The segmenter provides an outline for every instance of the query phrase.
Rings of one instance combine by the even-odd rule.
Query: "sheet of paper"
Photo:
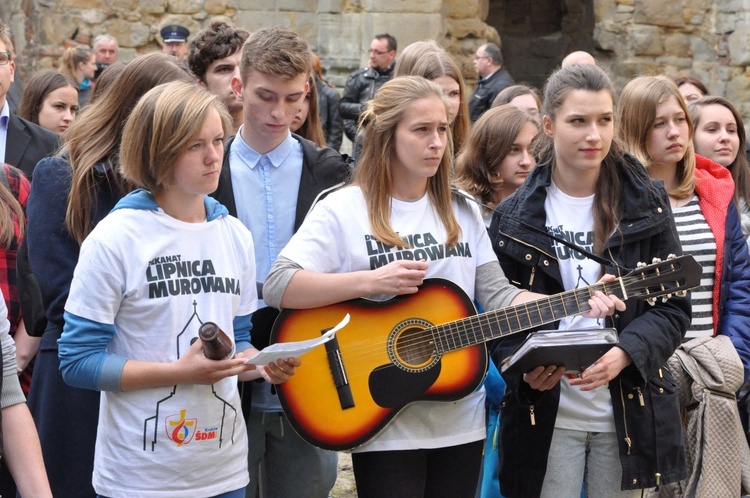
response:
[[[343,320],[333,328],[318,338],[303,341],[284,343],[276,343],[265,348],[256,355],[245,362],[246,364],[265,365],[269,363],[275,362],[280,359],[285,359],[293,357],[297,358],[317,347],[333,339],[336,333],[349,323],[350,315],[347,313]]]

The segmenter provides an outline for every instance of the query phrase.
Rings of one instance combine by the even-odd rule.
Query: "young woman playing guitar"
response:
[[[264,298],[270,306],[285,308],[315,308],[361,297],[415,294],[426,277],[442,277],[454,281],[471,298],[477,300],[486,309],[495,309],[544,296],[517,289],[506,280],[491,247],[478,206],[452,195],[450,185],[452,154],[446,102],[439,86],[420,77],[398,77],[383,85],[362,116],[363,150],[354,174],[354,184],[329,195],[315,207],[272,267],[264,286]],[[353,463],[359,497],[444,497],[473,496],[477,485],[485,431],[484,412],[484,391],[483,387],[454,402],[418,401],[406,407],[375,437],[354,450]],[[626,308],[622,300],[599,292],[588,302],[591,309],[584,316],[600,318]]]

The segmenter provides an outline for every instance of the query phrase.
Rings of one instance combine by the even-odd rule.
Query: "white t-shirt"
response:
[[[615,432],[612,404],[609,388],[605,385],[591,391],[581,391],[580,387],[570,386],[568,376],[564,375],[561,381],[561,394],[555,427],[564,429],[594,432]],[[572,197],[559,190],[554,183],[547,189],[545,208],[547,215],[546,227],[549,233],[571,242],[593,252],[594,227],[593,210],[594,195],[586,197]],[[600,264],[560,243],[553,242],[558,260],[560,272],[565,290],[571,290],[595,284],[599,280],[602,269]],[[579,316],[563,318],[557,330],[604,328],[604,321]]]
[[[205,223],[183,223],[159,211],[119,209],[100,222],[84,242],[65,310],[78,316],[105,324],[114,324],[116,332],[106,351],[129,359],[158,362],[174,362],[189,348],[202,322],[214,321],[233,339],[233,317],[252,313],[257,307],[253,242],[250,232],[235,218],[224,216]],[[122,392],[102,392],[92,484],[98,494],[113,497],[211,496],[242,488],[248,484],[247,459],[248,443],[235,376],[210,385],[181,385]]]
[[[418,260],[425,259],[428,263],[427,278],[436,277],[445,278],[460,286],[472,300],[477,266],[496,260],[478,208],[469,201],[461,207],[454,202],[454,210],[462,231],[457,246],[451,250],[445,246],[446,232],[427,195],[414,202],[392,201],[391,227],[409,242],[409,247],[394,247],[386,245],[375,239],[368,220],[366,203],[359,187],[347,187],[331,194],[317,205],[280,255],[294,261],[306,270],[323,273],[344,273],[378,268],[398,259]],[[418,401],[403,409],[380,434],[367,443],[357,448],[355,452],[436,448],[457,445],[482,439],[486,436],[484,398],[484,387],[456,402]]]

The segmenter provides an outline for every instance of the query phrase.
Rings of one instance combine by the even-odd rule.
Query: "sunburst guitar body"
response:
[[[323,449],[346,450],[362,445],[378,434],[407,405],[420,400],[455,401],[469,394],[479,387],[485,375],[487,363],[486,341],[550,323],[589,310],[588,299],[597,290],[626,299],[647,299],[653,302],[657,297],[680,293],[697,286],[700,280],[701,268],[691,256],[681,256],[640,268],[612,282],[598,284],[478,315],[471,300],[458,286],[444,279],[426,279],[416,294],[395,297],[386,301],[358,299],[314,309],[282,311],[274,324],[271,334],[271,343],[295,342],[316,338],[335,326],[349,313],[350,321],[332,340],[305,354],[301,366],[289,381],[276,386],[284,412],[299,435],[308,442]]]

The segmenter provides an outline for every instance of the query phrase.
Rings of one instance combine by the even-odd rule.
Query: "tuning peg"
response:
[[[685,290],[675,291],[675,295],[679,297],[686,297],[687,295],[687,291]]]
[[[643,268],[647,266],[649,266],[644,262],[639,262],[636,264],[636,268]]]
[[[650,304],[651,306],[655,306],[657,298],[649,298],[645,300],[647,301],[646,302]]]
[[[661,263],[663,261],[659,258],[654,257],[652,261],[652,265],[653,264]]]
[[[674,254],[669,254],[667,257],[668,260],[675,259],[678,257]]]
[[[666,303],[668,299],[670,299],[672,296],[671,292],[670,294],[667,294],[662,297],[662,303]]]

